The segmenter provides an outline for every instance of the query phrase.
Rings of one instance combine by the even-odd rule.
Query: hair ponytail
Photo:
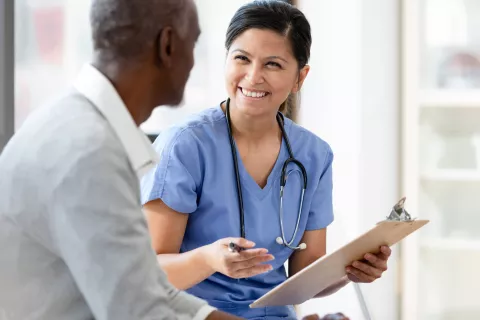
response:
[[[279,108],[279,112],[280,112],[286,116],[288,116],[287,115],[289,111],[289,102],[291,94],[290,94],[285,101],[281,104]]]
[[[294,121],[296,120],[297,111],[298,107],[298,100],[299,94],[297,93],[290,93],[286,100],[280,105],[279,111],[286,117]]]

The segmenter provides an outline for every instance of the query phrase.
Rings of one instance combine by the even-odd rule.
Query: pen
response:
[[[244,250],[245,249],[239,246],[233,242],[230,242],[228,248],[230,252],[239,252]]]

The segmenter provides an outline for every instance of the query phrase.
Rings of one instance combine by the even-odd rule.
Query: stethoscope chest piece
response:
[[[292,247],[292,249],[296,249],[301,250],[308,248],[307,247],[306,243],[300,243],[298,247]],[[284,245],[285,243],[283,239],[280,236],[276,238],[276,243],[280,245]]]

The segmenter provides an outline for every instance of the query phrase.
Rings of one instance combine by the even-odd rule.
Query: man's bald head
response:
[[[189,16],[193,7],[192,0],[93,0],[91,8],[90,18],[92,29],[93,44],[95,51],[102,53],[105,57],[117,59],[127,59],[138,58],[154,46],[157,37],[161,29],[167,26],[173,27],[179,34],[182,38],[186,35],[189,25]]]

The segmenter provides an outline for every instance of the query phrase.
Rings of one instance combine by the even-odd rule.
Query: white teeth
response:
[[[257,98],[264,97],[266,94],[266,92],[257,92],[249,91],[245,89],[241,88],[242,92],[245,96]]]

